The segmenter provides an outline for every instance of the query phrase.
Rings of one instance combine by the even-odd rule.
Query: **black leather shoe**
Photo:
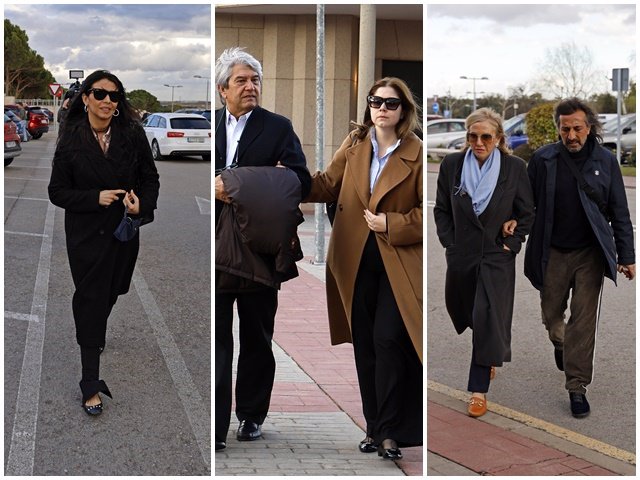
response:
[[[85,412],[90,415],[92,416],[96,416],[101,414],[103,410],[103,406],[102,402],[98,404],[91,406],[84,404],[82,405]]]
[[[371,437],[367,436],[360,442],[358,447],[360,452],[363,453],[372,453],[377,451],[377,447],[374,441]]]
[[[398,460],[403,458],[402,454],[395,441],[390,439],[386,439],[377,447],[378,455],[386,459],[394,460]]]
[[[564,371],[564,366],[563,349],[554,348],[554,354],[555,362],[557,367],[560,371]]]
[[[226,447],[226,443],[222,441],[217,441],[216,439],[215,444],[215,449],[216,451],[225,449]]]
[[[582,418],[588,416],[590,412],[590,406],[584,394],[573,392],[569,392],[571,408],[572,415],[576,418]]]
[[[240,423],[237,433],[237,439],[240,441],[251,441],[256,440],[261,437],[261,426],[253,422],[242,420]]]

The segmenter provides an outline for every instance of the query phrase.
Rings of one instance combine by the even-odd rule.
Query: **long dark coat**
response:
[[[423,150],[421,140],[413,133],[403,140],[389,158],[385,167],[382,171],[372,193],[370,191],[370,168],[373,149],[369,135],[354,144],[352,132],[343,142],[324,172],[316,172],[313,177],[312,189],[304,202],[338,202],[327,257],[326,282],[328,310],[332,345],[351,342],[351,322],[353,298],[356,279],[363,251],[370,231],[363,217],[365,208],[375,213],[386,212],[388,229],[387,233],[376,233],[376,240],[392,290],[406,328],[418,356],[422,359],[423,321],[423,291],[422,287],[423,271],[423,190]]]
[[[113,235],[124,214],[124,206],[121,200],[114,202],[108,207],[101,207],[98,202],[100,190],[122,189],[129,192],[132,188],[140,200],[140,216],[144,224],[153,220],[159,189],[159,177],[142,127],[134,123],[128,130],[112,124],[112,140],[106,156],[89,129],[88,122],[84,122],[75,129],[64,133],[55,152],[51,177],[48,189],[51,202],[65,210],[65,227],[67,251],[75,290],[72,303],[78,344],[93,348],[105,344],[107,318],[118,296],[128,292],[139,249],[139,237],[143,230],[133,239],[128,242],[120,242]]]
[[[487,366],[501,366],[503,362],[511,360],[511,329],[515,284],[515,257],[520,250],[534,220],[533,198],[524,161],[517,157],[502,154],[499,177],[492,197],[485,211],[479,217],[474,213],[470,195],[456,193],[461,180],[464,151],[446,156],[440,167],[434,213],[439,240],[446,249],[447,268],[445,289],[446,305],[456,331],[460,334],[468,327],[473,329],[473,343],[476,364]],[[503,238],[501,232],[503,223],[511,219],[516,219],[518,223],[514,236]],[[511,252],[504,250],[503,245],[509,246]]]

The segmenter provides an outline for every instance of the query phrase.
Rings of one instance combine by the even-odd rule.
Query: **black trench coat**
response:
[[[524,161],[517,157],[502,154],[499,177],[492,197],[485,211],[478,218],[473,210],[471,199],[467,194],[454,194],[460,184],[464,152],[448,155],[442,162],[438,178],[436,202],[434,213],[439,240],[446,249],[447,270],[445,288],[446,306],[458,335],[468,327],[473,329],[473,344],[476,364],[487,366],[501,366],[503,362],[511,360],[511,330],[515,285],[515,257],[520,250],[534,220],[533,198]],[[513,218],[519,222],[513,236],[503,238],[501,232],[503,223]],[[512,252],[504,250],[503,245],[507,245]]]
[[[127,242],[118,241],[113,235],[124,214],[124,206],[121,199],[104,208],[98,202],[100,190],[133,189],[140,201],[140,216],[143,224],[153,220],[159,189],[158,175],[143,128],[135,123],[127,130],[112,126],[112,140],[106,156],[89,130],[88,122],[83,122],[78,129],[66,134],[74,136],[69,140],[61,139],[54,155],[52,173],[48,189],[51,202],[65,210],[65,229],[67,250],[73,281],[76,289],[73,298],[73,311],[76,328],[76,338],[80,345],[90,347],[104,346],[105,340],[107,319],[118,296],[128,292],[139,249],[139,235]]]

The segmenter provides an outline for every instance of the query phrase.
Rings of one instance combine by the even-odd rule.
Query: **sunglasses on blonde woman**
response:
[[[467,133],[467,140],[472,143],[477,143],[479,137],[483,143],[488,143],[493,140],[494,136],[490,134],[487,134],[487,133],[479,135],[475,133]]]
[[[101,101],[105,99],[108,94],[110,100],[114,103],[118,103],[122,100],[122,96],[121,92],[117,91],[108,91],[104,89],[98,88],[93,88],[86,91],[90,94],[93,93],[94,98],[99,101]]]

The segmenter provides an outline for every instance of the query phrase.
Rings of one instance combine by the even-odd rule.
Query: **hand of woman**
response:
[[[516,222],[515,218],[504,223],[502,227],[502,237],[513,236],[514,232],[517,225],[517,220]]]
[[[129,214],[136,215],[140,214],[139,199],[135,194],[133,190],[129,191],[131,192],[126,193],[123,202],[128,211]]]
[[[385,213],[374,214],[367,209],[364,209],[364,217],[370,230],[381,233],[387,231],[387,222]]]
[[[113,202],[118,200],[118,194],[126,194],[126,190],[119,189],[115,190],[106,190],[100,191],[99,198],[99,206],[107,207],[113,203]]]

